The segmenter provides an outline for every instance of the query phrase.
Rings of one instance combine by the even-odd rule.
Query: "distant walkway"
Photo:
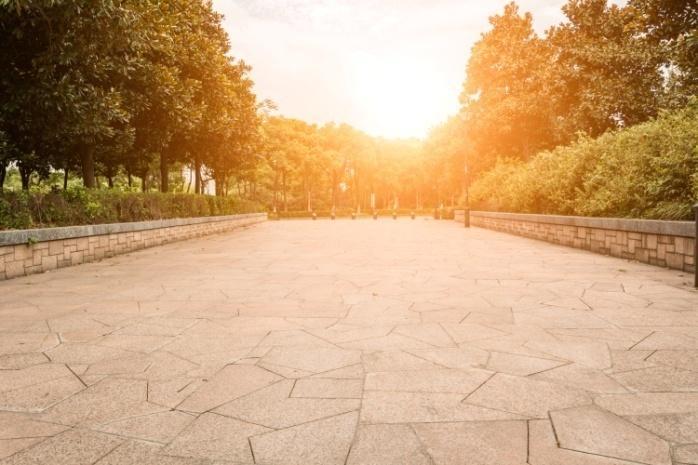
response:
[[[479,229],[466,230],[451,221],[367,220],[269,222],[246,230],[180,243],[44,275],[0,283],[0,464],[109,465],[568,465],[698,464],[698,294],[682,284],[691,278],[674,272]]]

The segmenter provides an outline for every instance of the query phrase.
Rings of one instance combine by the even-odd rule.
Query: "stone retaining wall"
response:
[[[178,219],[130,223],[126,223],[0,232],[0,280],[29,275],[94,261],[113,256],[186,239],[220,233],[267,220],[267,213],[256,213],[230,216]]]
[[[576,248],[664,267],[690,272],[695,272],[695,241],[696,227],[694,222],[575,217],[562,216],[517,214],[471,211],[471,225]],[[456,216],[463,222],[462,213]]]

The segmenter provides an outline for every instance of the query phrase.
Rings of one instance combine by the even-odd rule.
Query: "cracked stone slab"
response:
[[[124,440],[113,436],[86,430],[71,430],[48,439],[18,453],[2,461],[2,465],[42,465],[46,464],[59,465],[92,465],[120,445]]]
[[[593,406],[581,407],[551,412],[550,416],[559,441],[560,447],[567,449],[608,457],[654,465],[672,465],[669,446],[667,442],[626,420]]]
[[[492,376],[491,372],[475,369],[463,370],[442,369],[438,370],[402,371],[378,372],[368,373],[366,376],[364,390],[371,391],[453,393],[468,394],[475,390]]]
[[[590,404],[592,399],[586,392],[566,386],[522,377],[518,377],[502,374],[496,374],[481,387],[466,399],[467,403],[514,413],[533,418],[546,418],[549,411]]]
[[[357,412],[353,412],[260,435],[250,439],[255,458],[258,463],[273,465],[344,465],[356,430],[358,417]]]
[[[203,384],[180,404],[178,408],[184,411],[201,413],[217,407],[225,403],[270,385],[283,378],[259,367],[248,365],[228,365],[211,379]]]
[[[297,379],[290,397],[306,398],[345,399],[361,399],[363,391],[363,379],[358,379],[313,378]]]
[[[526,421],[493,421],[491,422],[441,423],[435,424],[418,424],[414,426],[416,433],[432,458],[435,465],[525,465],[527,461],[527,434]]]
[[[360,425],[356,439],[349,454],[347,465],[431,465],[431,460],[424,450],[413,429],[407,425]]]
[[[199,417],[191,424],[173,441],[162,451],[164,455],[216,460],[228,460],[236,462],[253,463],[253,457],[249,441],[249,437],[271,431],[267,428],[215,414],[205,413]]]

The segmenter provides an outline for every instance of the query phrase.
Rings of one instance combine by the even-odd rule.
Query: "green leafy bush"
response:
[[[256,203],[229,197],[202,196],[186,194],[136,193],[111,190],[89,190],[78,188],[65,191],[43,193],[25,192],[0,194],[0,229],[22,229],[142,221],[162,219],[224,215],[264,211],[263,207]]]
[[[474,184],[470,192],[474,208],[495,211],[592,216],[649,218],[673,220],[690,219],[692,215],[692,206],[698,199],[698,100],[694,100],[685,110],[660,115],[656,120],[619,131],[608,133],[596,139],[582,137],[574,144],[539,154],[527,163],[502,160]]]

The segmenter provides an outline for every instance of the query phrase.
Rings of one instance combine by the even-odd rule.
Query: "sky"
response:
[[[458,111],[458,100],[471,47],[489,27],[488,16],[499,13],[510,0],[214,0],[214,7],[225,16],[225,26],[230,35],[233,55],[252,66],[252,76],[259,99],[271,99],[278,107],[278,114],[320,124],[330,122],[347,123],[372,135],[393,138],[424,137],[430,129]],[[565,0],[518,0],[521,9],[533,13],[536,29],[541,32],[564,19],[561,8]]]

